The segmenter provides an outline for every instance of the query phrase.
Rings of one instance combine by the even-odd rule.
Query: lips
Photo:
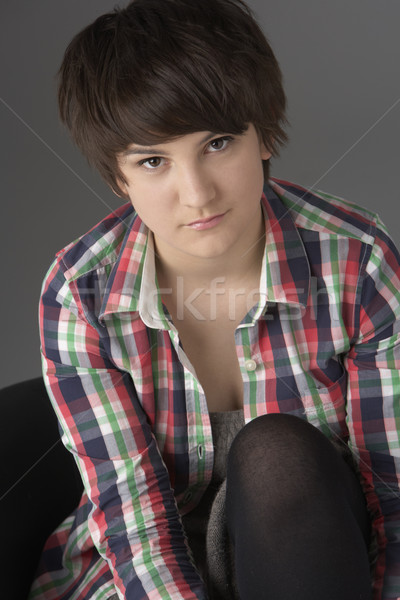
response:
[[[193,229],[198,230],[210,229],[218,225],[222,220],[226,213],[224,213],[201,219],[197,220],[190,223],[186,226]]]

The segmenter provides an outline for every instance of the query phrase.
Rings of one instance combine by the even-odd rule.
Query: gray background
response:
[[[100,14],[111,9],[116,3],[106,0],[1,0],[1,83],[0,96],[2,194],[0,225],[2,250],[1,305],[1,386],[40,375],[39,346],[37,328],[37,306],[41,282],[55,252],[86,231],[120,203],[81,158],[58,123],[55,96],[55,77],[64,49],[74,34]],[[273,175],[338,194],[379,212],[400,245],[400,193],[397,179],[400,166],[400,39],[398,28],[400,21],[400,2],[396,0],[302,0],[250,0],[281,64],[289,100],[290,144],[271,168]]]

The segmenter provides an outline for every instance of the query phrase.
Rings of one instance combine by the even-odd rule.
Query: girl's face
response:
[[[259,235],[262,216],[260,201],[264,181],[262,160],[268,160],[271,155],[260,141],[254,126],[250,125],[244,133],[239,135],[195,132],[156,146],[145,147],[133,144],[118,157],[121,170],[127,182],[123,185],[138,215],[153,233],[158,256],[190,264],[193,260],[229,257],[236,251],[244,253],[250,250]]]

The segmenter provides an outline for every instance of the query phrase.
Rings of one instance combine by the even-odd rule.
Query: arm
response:
[[[63,442],[76,458],[87,494],[92,504],[89,525],[94,544],[109,565],[120,597],[130,600],[150,599],[159,600],[202,599],[206,597],[203,585],[189,558],[168,473],[129,374],[116,369],[106,351],[98,328],[86,320],[78,298],[67,285],[58,260],[46,278],[40,303],[40,330],[45,381],[54,407],[64,432]]]
[[[350,434],[350,444],[359,460],[360,470],[363,476],[368,504],[373,518],[373,532],[378,545],[378,554],[375,572],[374,599],[393,600],[400,598],[400,271],[399,256],[383,227],[377,230],[375,243],[362,268],[359,291],[360,296],[359,331],[358,339],[347,356],[346,363],[348,374],[348,423]]]

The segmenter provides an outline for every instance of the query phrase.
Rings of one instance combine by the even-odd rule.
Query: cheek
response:
[[[169,226],[171,219],[171,211],[168,207],[166,202],[162,195],[153,193],[145,196],[136,194],[130,196],[130,200],[133,207],[144,224],[153,232],[157,233],[164,228]]]
[[[147,225],[147,221],[149,216],[149,205],[146,201],[144,196],[138,192],[138,188],[135,188],[135,193],[132,192],[132,189],[129,190],[129,199],[134,209],[137,213],[143,222]]]
[[[253,155],[245,155],[240,157],[228,166],[225,165],[223,171],[223,181],[225,186],[234,189],[240,190],[257,188],[261,185],[262,188],[264,178],[263,173],[263,164],[261,158],[256,155],[253,159]]]
[[[248,198],[248,200],[252,199],[259,200],[262,194],[264,183],[264,177],[263,164],[261,159],[258,157],[254,159],[248,158],[247,157],[232,175],[232,186],[234,184],[237,190]]]
[[[130,201],[138,213],[151,213],[155,211],[160,211],[168,204],[171,195],[164,180],[155,176],[148,175],[138,179],[134,182],[130,183],[128,191]]]

